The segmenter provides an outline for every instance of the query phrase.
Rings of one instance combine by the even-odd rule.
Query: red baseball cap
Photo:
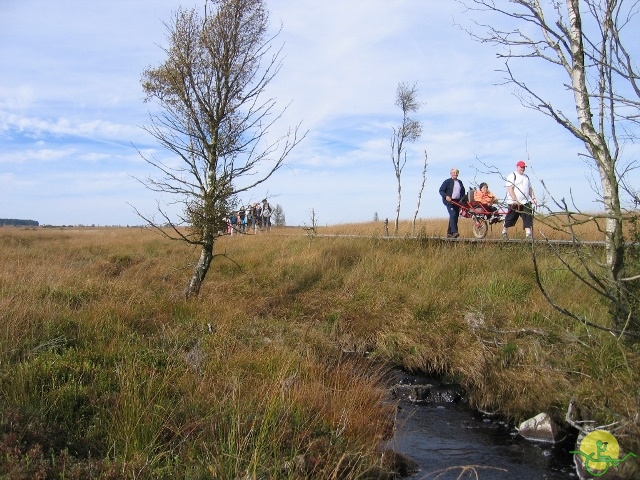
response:
[[[523,161],[521,160],[517,162],[516,166],[519,167],[526,167],[526,163]]]

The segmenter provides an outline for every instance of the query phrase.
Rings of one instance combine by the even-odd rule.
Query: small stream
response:
[[[420,388],[417,395],[399,395],[400,401],[395,436],[388,442],[387,447],[408,457],[418,464],[419,472],[407,478],[425,480],[431,479],[448,480],[462,479],[497,480],[507,479],[530,480],[542,480],[578,479],[570,452],[575,446],[575,437],[566,439],[555,445],[528,441],[518,435],[514,426],[497,417],[473,411],[448,388],[443,387],[437,380],[432,378],[403,375],[399,385],[434,385],[427,399],[420,400]]]

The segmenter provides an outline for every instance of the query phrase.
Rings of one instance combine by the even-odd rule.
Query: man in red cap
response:
[[[502,233],[502,238],[507,239],[508,237],[507,231],[510,227],[515,225],[518,219],[522,217],[526,238],[532,238],[533,214],[533,209],[532,204],[537,205],[537,201],[528,176],[524,173],[527,166],[525,162],[521,160],[516,163],[516,171],[507,176],[505,187],[508,193],[509,209],[504,222]]]

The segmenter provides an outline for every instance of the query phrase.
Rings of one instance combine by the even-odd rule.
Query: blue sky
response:
[[[595,210],[594,173],[578,155],[582,145],[545,116],[522,107],[511,86],[503,84],[495,48],[474,42],[456,25],[469,22],[457,2],[436,0],[272,0],[268,2],[273,29],[283,25],[275,44],[283,44],[283,68],[267,92],[283,107],[291,103],[274,134],[300,122],[308,137],[290,154],[286,165],[257,190],[240,198],[244,203],[268,197],[283,207],[289,226],[309,223],[312,208],[320,225],[372,220],[376,212],[380,219],[395,218],[397,187],[391,160],[391,130],[401,122],[401,113],[394,103],[398,82],[416,83],[422,105],[415,117],[423,122],[422,139],[410,146],[402,180],[402,219],[414,217],[425,149],[430,159],[419,218],[446,217],[437,190],[452,166],[457,167],[466,186],[486,180],[499,197],[505,195],[501,176],[478,173],[483,163],[493,165],[505,176],[519,159],[526,159],[538,197],[542,197],[541,179],[557,198],[573,196],[582,208]],[[201,0],[115,0],[108,2],[68,0],[54,4],[46,0],[2,0],[0,10],[0,218],[30,219],[52,225],[135,225],[143,223],[132,207],[152,215],[157,203],[171,201],[147,190],[134,179],[157,174],[133,147],[171,161],[142,128],[155,105],[144,103],[140,80],[143,70],[163,60],[160,45],[166,45],[166,22],[178,7],[202,6]],[[523,64],[520,72],[529,84],[545,88],[552,100],[570,114],[574,111],[570,92],[561,87],[563,76],[542,64]],[[637,147],[629,146],[626,153],[638,157]]]

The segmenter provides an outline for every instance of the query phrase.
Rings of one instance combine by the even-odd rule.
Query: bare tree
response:
[[[273,50],[271,45],[276,35],[268,36],[268,13],[262,0],[212,0],[205,4],[204,15],[195,10],[178,10],[171,22],[167,25],[169,46],[164,49],[166,60],[157,67],[149,68],[143,73],[142,84],[147,100],[159,103],[161,113],[150,115],[150,124],[144,128],[173,156],[167,163],[144,155],[145,160],[160,172],[161,179],[150,178],[142,182],[151,190],[170,195],[182,206],[182,213],[176,221],[159,204],[158,211],[168,229],[164,229],[152,218],[138,213],[145,221],[168,237],[200,247],[200,254],[185,292],[186,297],[197,296],[213,259],[215,241],[224,231],[225,218],[237,202],[237,195],[266,181],[283,163],[288,154],[305,137],[298,134],[299,125],[280,136],[272,137],[269,131],[282,116],[284,110],[276,111],[274,98],[264,98],[265,89],[281,67],[280,50]]]
[[[580,245],[572,227],[580,222],[602,220],[606,254],[605,263],[578,252],[582,268],[574,271],[586,284],[609,303],[614,332],[628,335],[630,329],[640,330],[640,322],[630,295],[640,289],[636,276],[628,272],[630,265],[625,265],[625,246],[623,234],[623,222],[630,217],[621,196],[625,191],[637,199],[637,191],[631,188],[627,176],[636,165],[625,153],[625,143],[636,141],[639,120],[640,94],[638,70],[628,47],[637,41],[637,16],[640,5],[637,0],[512,0],[508,2],[496,2],[489,0],[460,0],[477,18],[481,13],[498,14],[501,21],[507,20],[513,27],[505,30],[494,27],[500,22],[476,23],[484,32],[480,34],[469,31],[474,38],[502,47],[498,57],[505,59],[505,77],[507,82],[516,85],[523,105],[548,116],[584,144],[586,157],[597,173],[600,183],[594,186],[603,210],[601,215],[584,214],[574,204],[563,199],[555,203],[564,212],[559,227],[572,236],[576,246]],[[532,61],[540,60],[560,69],[566,76],[566,82],[555,85],[557,91],[550,85],[536,89],[515,72],[516,60]],[[575,115],[563,111],[549,99],[555,95],[569,94],[575,108]]]
[[[426,182],[426,177],[428,161],[428,155],[426,149],[424,152],[424,160],[422,174],[422,179],[420,188],[418,194],[416,210],[414,214],[413,222],[412,227],[412,235],[415,236],[416,222],[420,207],[421,203],[421,199],[424,189]]]
[[[304,224],[303,230],[308,234],[310,238],[317,236],[317,224],[318,220],[317,215],[314,208],[309,211],[310,221],[310,225]]]
[[[422,123],[411,118],[410,115],[418,110],[420,104],[417,99],[417,91],[416,84],[410,85],[404,83],[400,83],[397,88],[395,104],[402,110],[403,118],[401,125],[397,129],[393,127],[393,134],[391,144],[391,157],[397,181],[397,190],[398,194],[394,234],[398,236],[400,210],[401,206],[401,175],[406,163],[406,155],[405,142],[414,142],[418,140],[422,133]]]

